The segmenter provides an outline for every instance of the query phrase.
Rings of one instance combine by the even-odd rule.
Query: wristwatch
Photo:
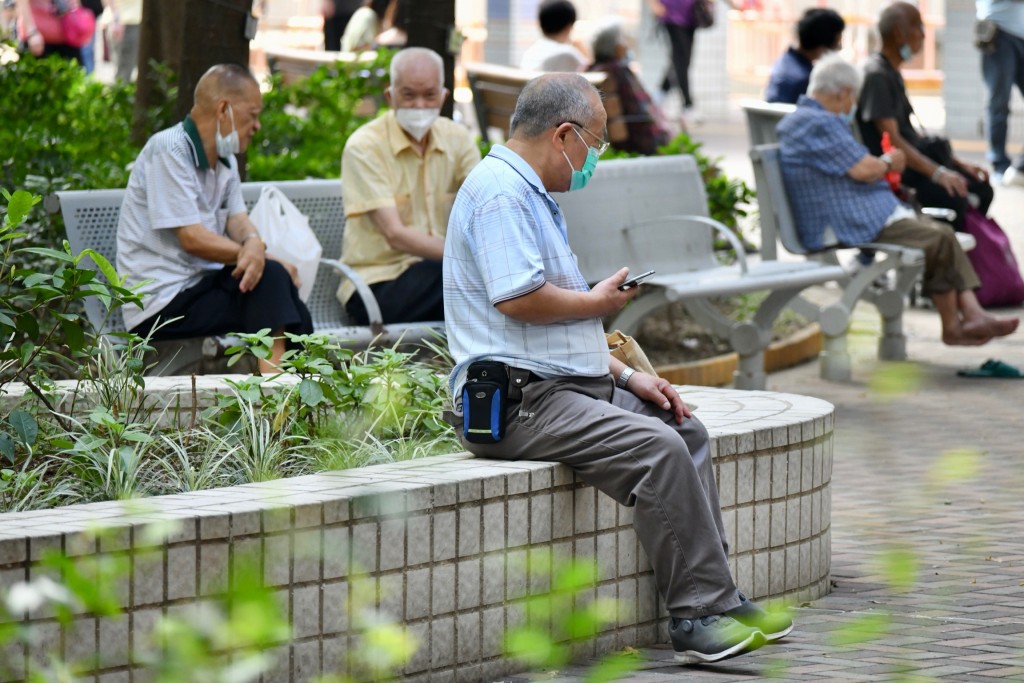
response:
[[[627,366],[622,372],[616,381],[616,386],[621,389],[625,389],[630,378],[635,372],[634,369]]]
[[[887,170],[891,170],[893,165],[891,156],[887,152],[878,157],[882,161],[886,164]]]

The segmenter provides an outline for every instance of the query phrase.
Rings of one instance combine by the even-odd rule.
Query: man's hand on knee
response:
[[[690,412],[674,387],[668,380],[652,375],[640,372],[634,372],[629,378],[625,388],[641,399],[654,403],[664,409],[674,412],[677,423],[682,423],[683,419],[692,416]]]
[[[242,292],[248,292],[255,288],[262,277],[265,266],[265,246],[261,239],[250,239],[241,248],[235,268],[232,272],[232,276],[241,279],[238,289]]]

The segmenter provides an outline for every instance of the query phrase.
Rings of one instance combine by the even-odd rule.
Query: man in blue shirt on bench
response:
[[[580,478],[624,505],[634,507],[634,527],[653,567],[655,579],[671,617],[670,634],[679,663],[713,662],[740,654],[787,635],[793,626],[787,614],[770,614],[740,594],[731,575],[707,431],[689,411],[669,381],[633,370],[609,355],[601,318],[616,313],[635,295],[637,288],[620,289],[628,274],[625,267],[591,289],[583,278],[567,239],[566,221],[550,193],[584,188],[606,143],[606,115],[597,90],[580,74],[551,73],[528,82],[518,98],[507,146],[495,146],[471,173],[457,195],[449,225],[443,262],[446,329],[455,366],[450,381],[456,409],[447,416],[470,452],[485,458],[554,460],[570,467]],[[488,397],[502,384],[508,394],[504,412]]]
[[[925,254],[924,291],[933,299],[942,321],[942,342],[951,345],[978,345],[1011,333],[1018,327],[1018,318],[1001,319],[989,314],[980,305],[973,291],[981,283],[950,226],[919,215],[897,199],[883,177],[890,171],[902,171],[906,160],[899,150],[876,157],[854,138],[849,128],[862,79],[859,70],[835,54],[819,61],[812,71],[808,95],[800,97],[796,111],[786,116],[778,126],[781,168],[801,240],[809,250],[823,249],[832,237],[840,244],[853,245],[869,242],[891,243],[921,249]]]

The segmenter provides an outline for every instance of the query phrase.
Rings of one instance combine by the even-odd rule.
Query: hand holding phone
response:
[[[629,278],[617,287],[621,291],[625,291],[637,286],[655,274],[655,270],[651,270]]]

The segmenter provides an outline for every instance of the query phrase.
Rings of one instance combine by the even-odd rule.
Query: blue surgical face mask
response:
[[[573,191],[582,189],[586,186],[593,174],[598,162],[598,154],[596,149],[587,145],[588,150],[586,159],[581,170],[576,170],[572,165],[572,163],[563,149],[563,154],[570,166],[572,172],[569,191]],[[580,139],[586,146],[586,142],[574,126],[573,130]]]
[[[849,111],[841,113],[839,115],[846,125],[851,125],[855,121],[857,106],[855,102],[851,107]]]
[[[913,58],[914,54],[912,49],[909,44],[904,44],[900,46],[899,51],[900,58],[905,62],[909,61]]]

